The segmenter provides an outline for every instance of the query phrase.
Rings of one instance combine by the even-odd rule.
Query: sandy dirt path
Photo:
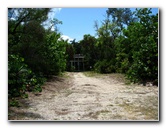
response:
[[[9,120],[48,120],[77,121],[77,120],[84,121],[112,121],[135,120],[158,120],[158,86],[150,87],[138,85],[125,85],[124,82],[117,79],[111,75],[104,75],[96,77],[88,77],[81,73],[66,73],[70,77],[63,79],[59,79],[55,78],[53,81],[47,82],[45,86],[43,87],[43,91],[39,94],[35,94],[29,93],[29,98],[21,100],[19,101],[23,104],[18,108],[10,108],[9,115]]]

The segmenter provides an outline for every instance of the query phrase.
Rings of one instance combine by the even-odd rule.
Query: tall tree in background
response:
[[[66,55],[67,59],[66,66],[67,64],[66,69],[68,71],[72,71],[72,69],[70,61],[73,60],[74,55],[75,51],[73,44],[69,43],[67,43],[66,46]],[[73,68],[73,70],[74,70],[74,69]]]
[[[126,8],[109,8],[106,12],[107,16],[105,18],[102,23],[102,25],[100,28],[95,22],[96,31],[98,36],[98,40],[97,45],[99,49],[99,55],[100,61],[96,63],[95,68],[100,72],[115,72],[116,70],[116,66],[114,66],[116,63],[116,55],[115,40],[120,37],[123,33],[122,34],[122,30],[134,20],[133,15],[130,9]]]
[[[113,23],[117,23],[116,24],[120,29],[122,31],[126,24],[126,26],[127,26],[135,20],[135,17],[134,19],[133,14],[131,10],[129,9],[131,8],[107,8],[109,9],[105,12],[107,12],[107,16],[110,17],[111,15],[112,21]]]
[[[80,41],[81,49],[80,48],[81,53],[85,56],[85,63],[86,61],[85,66],[86,70],[89,70],[91,65],[91,68],[95,63],[97,59],[97,55],[98,55],[95,44],[96,44],[96,38],[92,36],[89,34],[86,35],[84,35],[83,40]]]

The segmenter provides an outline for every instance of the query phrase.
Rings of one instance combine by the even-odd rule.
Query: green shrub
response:
[[[13,99],[9,102],[9,106],[14,107],[19,107],[20,106],[19,102],[15,99]]]
[[[25,98],[28,97],[27,94],[24,93],[27,91],[36,91],[40,92],[41,90],[41,85],[47,80],[40,76],[40,75],[38,76],[33,73],[24,62],[24,58],[23,58],[18,55],[9,55],[8,70],[8,92],[9,98],[12,97],[14,97],[21,96]]]
[[[115,72],[115,67],[112,63],[111,61],[103,60],[104,61],[99,61],[94,65],[94,69],[96,72],[103,73],[110,73]]]
[[[28,84],[28,81],[27,81],[30,74],[32,73],[31,70],[28,69],[26,64],[24,64],[24,58],[23,58],[18,55],[9,55],[8,62],[8,90],[9,96],[19,96],[24,93],[26,89],[26,85]]]

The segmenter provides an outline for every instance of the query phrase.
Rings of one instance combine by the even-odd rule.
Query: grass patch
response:
[[[92,71],[87,71],[82,73],[84,74],[84,75],[88,77],[95,77],[103,75],[102,74]]]
[[[140,114],[145,116],[144,119],[147,120],[158,120],[158,109],[151,106],[136,106],[132,104],[122,103],[124,104],[120,104],[119,106],[124,108],[126,111],[126,112],[130,113],[128,114],[132,116],[130,118],[137,120],[134,118],[140,116],[136,114],[141,112],[143,114]]]
[[[130,81],[127,79],[125,79],[125,84],[128,85],[132,85],[131,81]]]
[[[23,111],[24,110],[19,110],[12,108],[8,110],[9,114],[8,112],[8,120],[26,120],[24,119],[29,120],[41,119],[44,120],[44,117],[43,117],[39,114],[31,112]]]
[[[118,73],[112,73],[104,74],[98,73],[94,71],[87,71],[82,73],[84,74],[84,75],[88,77],[99,77],[103,76],[103,79],[106,75],[106,77],[111,78],[119,82],[122,82],[126,84],[127,85],[131,85],[131,84],[130,80],[127,79],[124,74]]]
[[[9,107],[20,107],[20,104],[18,100],[14,99],[13,99],[11,100],[10,100],[8,104],[9,104]]]
[[[64,78],[70,78],[69,74],[67,73],[69,72],[62,72],[57,76]]]
[[[119,73],[109,73],[111,74],[107,74],[107,76],[119,82],[122,82],[126,84],[126,85],[130,85],[131,83],[125,76],[125,74]]]

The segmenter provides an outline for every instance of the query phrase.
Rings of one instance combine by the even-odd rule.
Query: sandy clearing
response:
[[[75,73],[71,72],[66,74],[70,77],[69,78],[61,79],[56,79],[52,81],[46,83],[42,92],[38,95],[33,94],[29,92],[29,98],[27,99],[20,100],[22,104],[22,107],[16,108],[11,107],[9,110],[9,120],[40,120],[63,121],[78,121],[76,120],[85,121],[112,121],[135,120],[158,120],[158,86],[151,87],[136,85],[125,85],[125,82],[119,81],[108,75],[104,75],[100,77],[86,77],[83,73],[79,72]]]

